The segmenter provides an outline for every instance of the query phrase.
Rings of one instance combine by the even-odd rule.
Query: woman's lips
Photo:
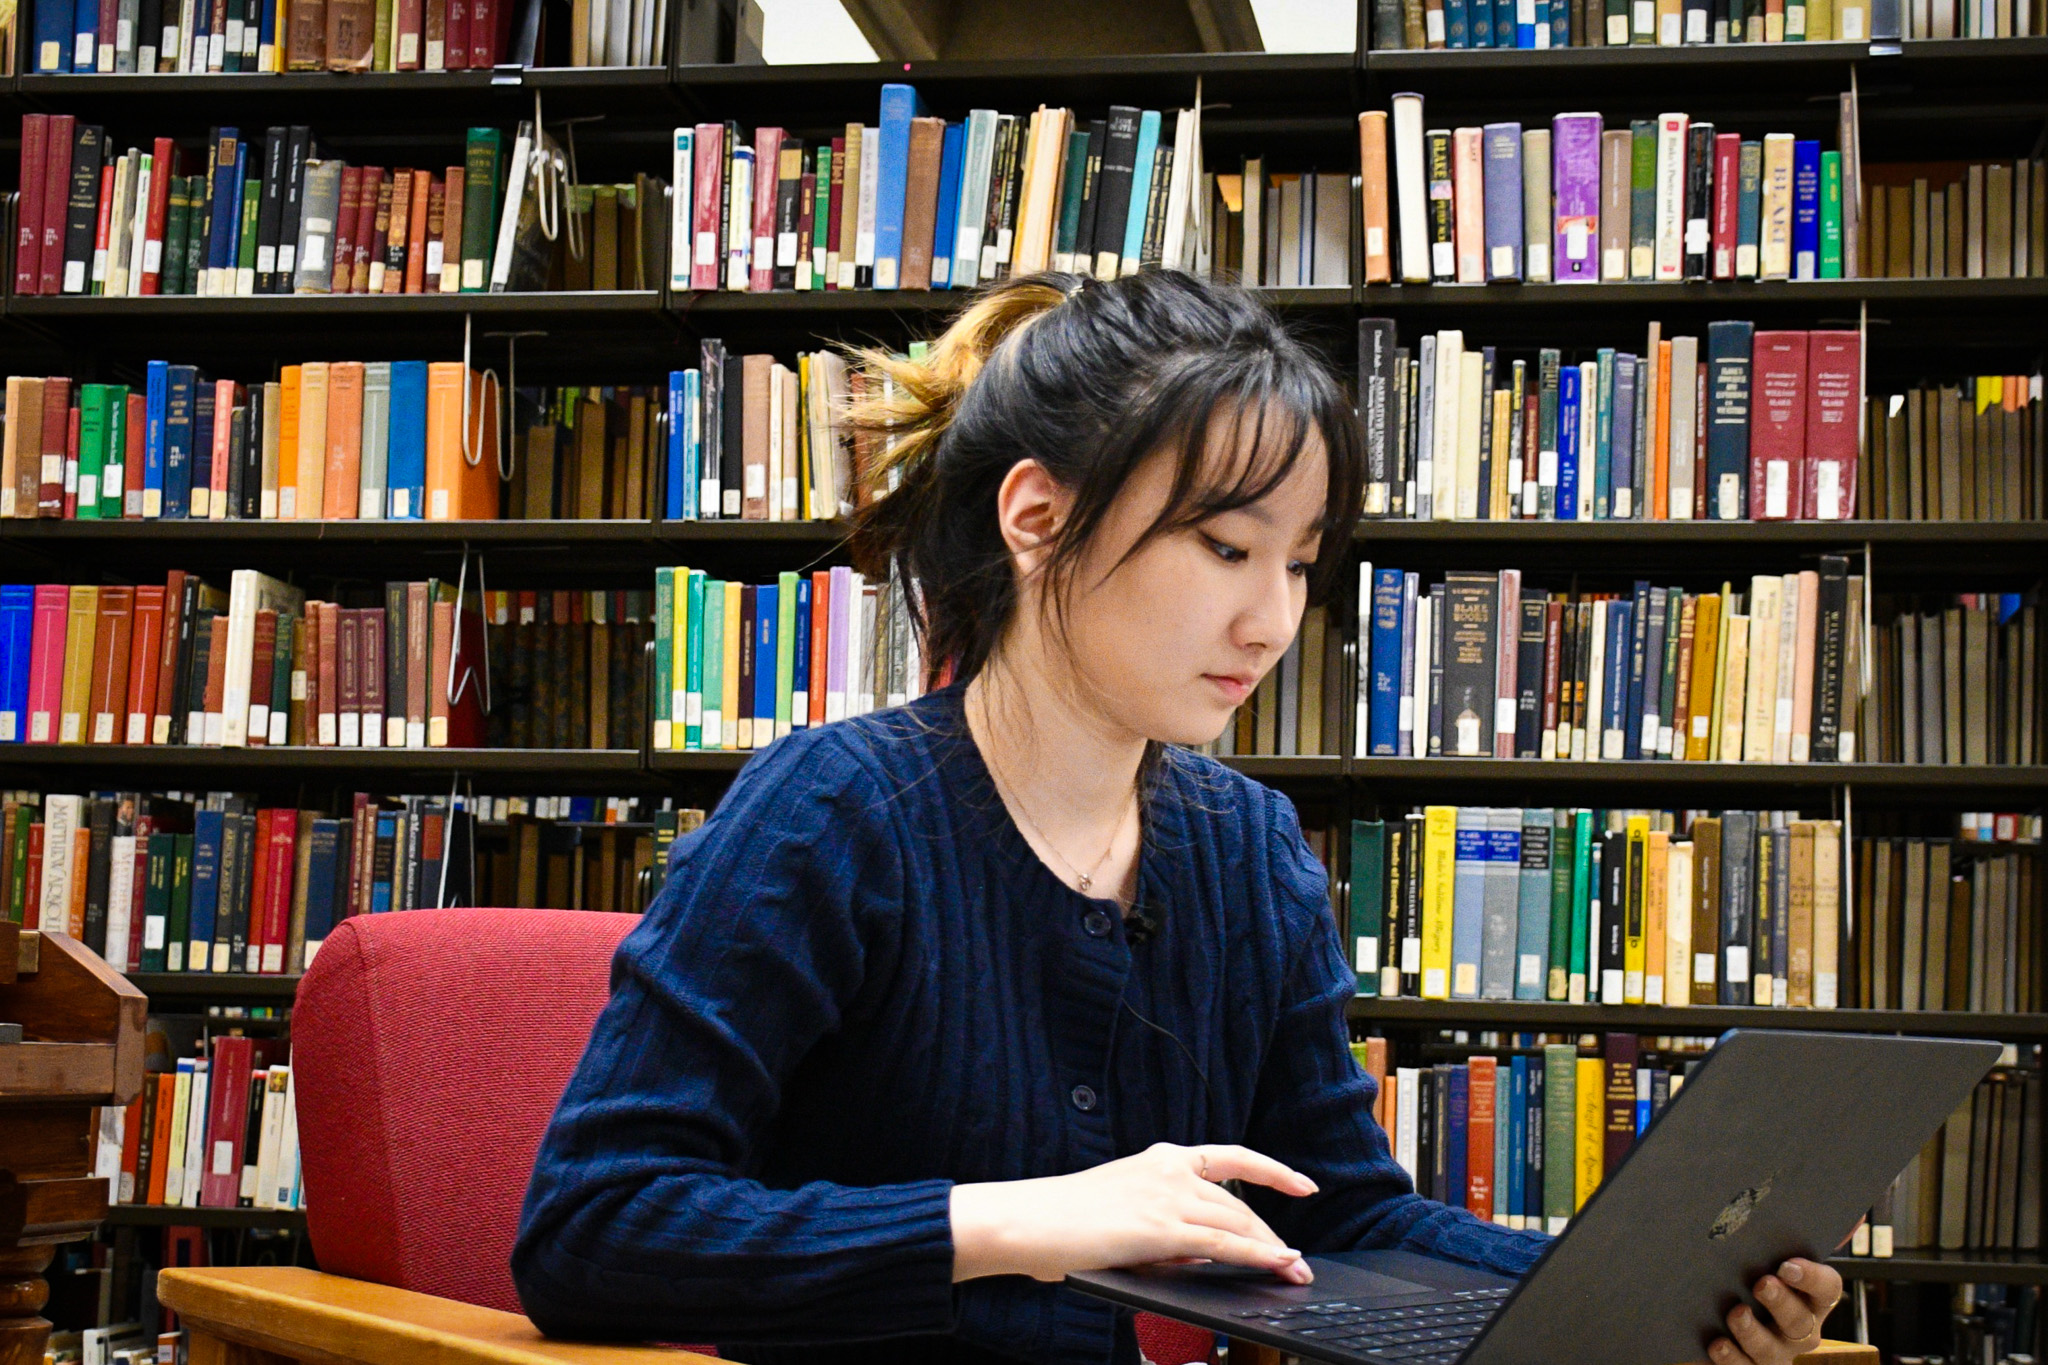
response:
[[[1233,705],[1242,701],[1253,690],[1254,682],[1241,676],[1212,674],[1202,675]]]

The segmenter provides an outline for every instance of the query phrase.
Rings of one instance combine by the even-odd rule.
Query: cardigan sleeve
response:
[[[1350,1053],[1345,1008],[1355,993],[1355,976],[1346,964],[1328,901],[1327,875],[1303,838],[1291,801],[1272,792],[1270,866],[1276,879],[1276,905],[1305,928],[1293,935],[1279,1013],[1260,1071],[1245,1144],[1302,1171],[1318,1184],[1318,1194],[1299,1198],[1247,1183],[1246,1201],[1289,1244],[1309,1253],[1398,1248],[1517,1277],[1533,1265],[1550,1238],[1481,1221],[1465,1210],[1423,1198],[1391,1153],[1387,1136],[1371,1114],[1378,1087]]]
[[[797,1343],[952,1330],[955,1319],[949,1179],[861,1188],[815,1180],[798,1188],[771,1188],[750,1176],[792,1069],[858,1002],[864,978],[887,976],[888,910],[901,905],[902,868],[879,790],[847,739],[830,729],[789,735],[753,757],[708,822],[676,844],[663,890],[613,959],[610,997],[544,1136],[524,1204],[511,1267],[522,1305],[544,1332],[582,1338]]]

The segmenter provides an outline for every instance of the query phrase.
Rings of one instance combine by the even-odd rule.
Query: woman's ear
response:
[[[1000,531],[1023,576],[1029,577],[1044,564],[1052,544],[1071,507],[1071,494],[1035,459],[1022,459],[1012,466],[999,486],[996,509]]]

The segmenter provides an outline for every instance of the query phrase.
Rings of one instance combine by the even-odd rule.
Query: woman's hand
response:
[[[1298,1196],[1316,1193],[1315,1182],[1274,1159],[1238,1145],[1181,1146],[1162,1142],[1134,1155],[1064,1176],[958,1185],[951,1192],[950,1212],[955,1252],[954,1281],[996,1274],[1025,1274],[1042,1281],[1059,1282],[1068,1272],[1172,1261],[1209,1260],[1270,1269],[1288,1282],[1306,1284],[1313,1278],[1299,1251],[1288,1247],[1247,1205],[1215,1182],[1240,1178]]]
[[[1777,1275],[1764,1275],[1753,1286],[1755,1296],[1771,1316],[1768,1324],[1745,1305],[1737,1305],[1725,1318],[1731,1337],[1716,1338],[1709,1346],[1710,1365],[1787,1365],[1798,1355],[1814,1349],[1821,1339],[1822,1325],[1843,1294],[1841,1275],[1828,1265],[1794,1257],[1780,1265]]]

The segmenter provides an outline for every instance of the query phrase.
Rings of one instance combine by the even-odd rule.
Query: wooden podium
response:
[[[0,1041],[0,1365],[41,1365],[51,1324],[39,1315],[49,1296],[43,1274],[58,1243],[89,1238],[107,1212],[107,1181],[92,1174],[95,1153],[94,1106],[127,1104],[138,1094],[143,1080],[146,997],[87,948],[67,935],[29,931],[0,920],[0,1025],[19,1025],[23,1041]]]

